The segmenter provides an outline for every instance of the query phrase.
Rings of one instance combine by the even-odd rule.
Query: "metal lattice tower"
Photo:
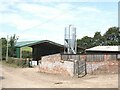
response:
[[[69,54],[76,54],[77,52],[77,47],[76,34],[76,27],[72,26],[74,25],[69,25],[69,27],[66,27],[65,30],[64,43],[65,48],[64,49],[64,53]]]

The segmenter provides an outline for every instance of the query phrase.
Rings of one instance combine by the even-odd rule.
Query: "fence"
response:
[[[109,73],[119,73],[117,72],[118,70],[118,65],[117,54],[108,54],[105,53],[101,54],[90,54],[86,55],[87,67],[87,72],[90,73],[94,74]]]
[[[91,61],[98,61],[111,60],[117,60],[117,55],[115,54],[88,54],[87,56],[86,54],[86,59],[88,62]]]
[[[93,63],[93,61],[98,62],[100,62],[106,60],[117,60],[117,54],[61,54],[61,59],[64,60],[86,60],[88,62],[92,61]]]
[[[87,60],[86,61],[86,65],[87,73],[92,73],[94,72],[95,74],[97,69],[97,73],[102,73],[104,72],[109,73],[107,72],[112,73],[110,72],[115,73],[117,73],[118,69],[117,70],[118,65],[117,67],[118,63],[117,54],[108,54],[105,53],[101,54],[78,54],[76,55],[72,54],[74,55],[67,54],[69,55],[62,54],[61,56],[62,60],[70,60],[74,61],[77,60],[77,61],[75,64],[74,69],[75,67],[75,72],[79,74],[81,72],[77,72],[85,69],[81,69],[82,65],[83,64],[77,62],[80,62]]]
[[[61,59],[66,61],[69,60],[80,60],[80,55],[76,54],[61,54]]]
[[[82,75],[82,76],[86,75],[86,62],[85,58],[86,60],[85,55],[75,54],[61,54],[61,59],[65,61],[72,61],[74,64],[73,68],[74,66],[74,75],[79,75],[77,76]]]

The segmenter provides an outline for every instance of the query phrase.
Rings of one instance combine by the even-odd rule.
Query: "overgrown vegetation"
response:
[[[22,47],[22,58],[32,58],[32,48],[30,47],[25,46],[27,47]]]
[[[2,62],[4,64],[8,66],[15,67],[15,68],[20,67],[24,68],[25,67],[29,67],[30,65],[29,61],[25,60],[20,60],[10,57],[9,56],[7,63],[4,59]]]
[[[3,60],[5,60],[6,54],[7,41],[6,38],[1,38],[2,44],[2,56]],[[0,43],[1,43],[1,42],[0,41]]]
[[[14,35],[10,37],[9,44],[9,54],[7,54],[11,57],[15,57],[15,52],[16,50],[15,45],[18,39],[18,38],[14,33]]]
[[[22,57],[25,58],[32,58],[32,52],[26,51],[22,51]]]
[[[11,39],[9,40],[8,41],[8,57],[16,57],[16,49],[15,45],[18,39],[16,35],[15,34],[9,38]],[[7,43],[7,39],[5,38],[1,38],[2,44],[2,58],[4,61],[6,57]],[[32,49],[31,51],[30,47],[25,47],[22,49],[23,51],[22,50],[23,56],[21,57],[26,58],[31,58],[32,56]]]
[[[8,56],[11,57],[15,57],[15,45],[18,39],[15,34],[9,38],[11,39],[9,40],[8,41]],[[1,38],[2,44],[2,56],[4,60],[6,56],[7,44],[7,39],[5,38]]]
[[[2,44],[2,63],[8,65],[8,66],[17,67],[29,67],[30,65],[29,61],[27,60],[22,60],[24,59],[20,60],[15,58],[16,56],[16,49],[15,45],[18,39],[14,33],[13,37],[12,35],[8,41],[8,57],[9,57],[7,61],[5,61],[6,57],[7,43],[7,39],[5,38],[1,38]],[[23,51],[23,58],[31,58],[32,54],[30,51]],[[24,49],[26,49],[25,47]],[[28,47],[27,49],[29,49]]]

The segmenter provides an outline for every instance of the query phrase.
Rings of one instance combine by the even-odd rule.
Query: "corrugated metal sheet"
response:
[[[38,44],[44,43],[47,42],[58,46],[63,47],[63,45],[57,43],[47,40],[43,40],[39,41],[29,41],[17,42],[15,46],[18,47],[31,46]]]
[[[17,42],[15,46],[18,47],[28,46],[29,45],[37,42],[39,41],[24,41],[20,42]]]
[[[87,51],[120,51],[119,48],[120,46],[98,46],[88,49],[85,50]]]

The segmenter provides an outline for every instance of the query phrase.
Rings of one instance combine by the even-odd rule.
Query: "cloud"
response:
[[[9,14],[9,17],[8,15],[4,15],[2,18],[1,23],[5,23],[16,27],[18,31],[19,30],[25,30],[30,28],[40,23],[40,21],[36,20],[31,20],[27,19],[29,20],[23,18],[19,15],[15,14]]]
[[[42,18],[50,19],[51,18],[56,16],[60,14],[61,12],[53,7],[41,5],[35,4],[30,4],[24,3],[26,4],[20,4],[16,7],[18,8],[22,11],[27,13],[32,14],[35,16]]]
[[[55,8],[59,9],[57,10],[62,10],[66,11],[71,10],[77,8],[75,6],[69,3],[61,3],[55,6]]]
[[[46,39],[55,41],[59,42],[63,42],[64,38],[64,28],[70,24],[74,24],[76,26],[77,30],[77,37],[80,38],[85,35],[92,36],[93,36],[95,31],[100,30],[103,32],[102,30],[106,29],[106,27],[114,25],[117,25],[116,20],[117,20],[116,13],[118,11],[111,11],[108,9],[102,10],[96,6],[97,7],[93,7],[93,6],[89,4],[85,5],[81,5],[83,3],[80,3],[80,5],[75,5],[77,4],[71,3],[31,3],[21,2],[19,3],[8,3],[2,4],[0,11],[5,12],[0,14],[0,23],[9,25],[9,27],[14,27],[15,30],[11,30],[11,32],[15,33],[14,32],[16,29],[16,34],[20,36],[20,40],[33,40],[38,39],[36,40]],[[0,31],[1,34],[0,35],[3,35],[8,32],[4,32],[4,33]]]
[[[98,9],[93,7],[81,7],[79,8],[78,8],[80,12],[89,12],[94,13],[92,12],[96,13],[98,13],[102,12]]]
[[[2,19],[2,22],[0,23],[8,23],[12,25],[17,26],[15,27],[19,30],[23,30],[39,27],[41,27],[41,29],[45,28],[46,29],[54,29],[52,28],[46,28],[49,27],[59,28],[60,24],[61,23],[62,25],[63,21],[65,23],[67,22],[65,21],[70,22],[75,19],[70,13],[68,13],[61,11],[62,9],[61,10],[59,6],[59,10],[56,4],[56,7],[55,5],[56,8],[48,6],[39,5],[33,4],[26,4],[28,3],[23,4],[25,3],[21,4],[22,3],[18,4],[15,6],[18,10],[19,9],[20,12],[18,13],[9,13],[9,16],[6,14],[5,13]],[[26,15],[30,17],[31,15],[32,19],[27,19],[23,17]],[[56,27],[56,24],[59,24],[59,26]],[[66,5],[65,3],[64,7]]]

